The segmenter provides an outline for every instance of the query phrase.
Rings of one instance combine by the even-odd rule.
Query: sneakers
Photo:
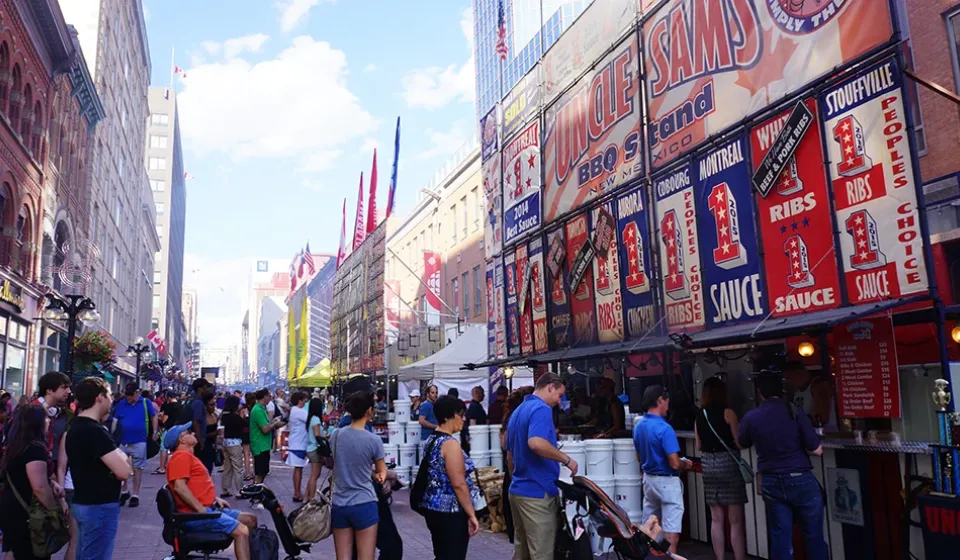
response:
[[[138,507],[139,503],[139,497],[137,496],[132,496],[129,501],[129,507],[131,508]]]
[[[131,493],[126,491],[121,493],[120,500],[120,505],[122,508],[131,497]]]

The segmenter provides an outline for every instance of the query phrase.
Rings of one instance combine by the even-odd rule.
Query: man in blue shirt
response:
[[[512,414],[507,425],[507,466],[511,469],[512,481],[509,490],[510,504],[515,526],[515,558],[522,560],[548,560],[554,557],[555,540],[558,527],[559,490],[555,483],[559,476],[560,464],[564,465],[576,476],[578,464],[557,448],[557,435],[553,420],[552,409],[560,402],[565,390],[562,379],[554,373],[546,373],[537,380],[534,393],[526,397],[521,405]]]
[[[652,514],[658,516],[671,553],[676,555],[684,510],[683,487],[679,477],[679,471],[689,471],[693,465],[691,461],[680,457],[680,447],[674,429],[665,419],[669,409],[669,395],[661,385],[646,387],[640,404],[646,413],[633,429],[633,440],[644,475],[643,489],[644,495],[642,519],[649,519]]]
[[[828,558],[828,551],[823,532],[824,510],[821,487],[812,472],[809,455],[822,455],[821,443],[807,414],[783,400],[783,379],[778,373],[766,371],[758,375],[755,384],[761,398],[761,404],[746,414],[740,424],[738,442],[743,450],[755,445],[758,458],[757,466],[761,476],[761,489],[767,512],[768,541],[772,560],[793,559],[792,535],[794,518],[801,525],[806,545],[806,557],[811,560],[824,560]]]
[[[132,493],[128,490],[128,480],[124,480],[121,496],[121,506],[129,500],[129,507],[137,507],[139,503],[139,491],[142,479],[142,473],[147,461],[148,422],[152,429],[153,437],[158,437],[158,419],[152,403],[140,395],[138,388],[134,383],[128,383],[125,388],[125,398],[118,401],[114,410],[114,417],[120,425],[122,436],[120,448],[130,459],[134,474],[133,478]]]
[[[421,426],[421,440],[425,441],[437,427],[437,419],[435,415],[433,406],[438,397],[438,389],[435,385],[431,385],[427,391],[427,399],[420,406],[418,421]]]

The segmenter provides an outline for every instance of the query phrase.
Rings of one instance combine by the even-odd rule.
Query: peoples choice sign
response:
[[[891,59],[864,70],[823,94],[821,101],[827,136],[829,168],[831,173],[842,260],[848,298],[853,304],[883,300],[928,291],[928,281],[924,258],[908,130],[901,86],[903,77],[895,61]]]
[[[643,170],[641,147],[640,116],[641,108],[637,40],[631,37],[621,43],[589,73],[546,110],[544,144],[545,163],[544,172],[544,214],[548,222],[641,175]]]
[[[801,138],[794,154],[767,195],[756,197],[763,248],[766,283],[773,316],[778,317],[834,308],[840,305],[839,281],[827,184],[823,166],[824,159],[819,125],[810,127]],[[751,131],[752,158],[755,168],[769,151],[792,112],[787,110],[762,123]],[[814,116],[814,123],[818,123],[817,108],[813,99],[803,103]]]
[[[517,285],[516,293],[517,297],[521,354],[527,355],[533,352],[533,319],[531,306],[527,304],[526,298],[530,296],[529,281],[530,266],[526,244],[519,244],[515,250],[516,277]]]
[[[620,239],[619,243],[621,271],[623,289],[622,293],[623,305],[626,311],[626,334],[628,338],[641,337],[649,332],[656,324],[656,317],[650,273],[650,248],[651,244],[648,227],[647,192],[646,187],[637,187],[616,199],[617,230]]]
[[[567,295],[570,299],[570,307],[573,326],[573,338],[569,346],[576,346],[595,342],[596,322],[595,317],[592,269],[588,266],[578,286],[569,286],[572,293]],[[588,222],[586,214],[581,214],[568,221],[565,225],[565,229],[567,244],[566,256],[569,273],[573,275],[577,255],[586,244],[590,242],[588,238]]]
[[[514,138],[506,144],[502,153],[503,169],[502,179],[504,192],[503,199],[505,204],[504,215],[504,243],[508,243],[540,226],[540,193],[541,181],[540,158],[540,130],[539,121],[535,120],[527,126]]]
[[[507,344],[507,356],[520,355],[520,332],[517,287],[517,268],[515,256],[514,252],[508,252],[504,257],[504,263],[506,303],[505,309]]]
[[[501,358],[505,357],[507,353],[505,326],[505,308],[504,304],[505,300],[504,287],[504,267],[502,258],[497,258],[493,260],[494,266],[494,303],[496,311],[495,322],[496,357]]]
[[[705,154],[696,161],[695,170],[697,179],[695,191],[700,243],[704,252],[701,258],[708,305],[708,326],[715,327],[751,320],[761,320],[766,314],[766,304],[761,279],[754,219],[751,210],[751,172],[745,157],[746,145],[745,138],[741,137]]]
[[[614,206],[612,201],[591,210],[592,233],[597,253],[593,260],[594,284],[598,333],[599,342],[603,343],[620,341],[624,339],[623,304],[621,292],[621,276],[616,228],[616,224],[613,218]]]
[[[528,247],[528,256],[530,264],[529,297],[529,303],[532,308],[533,330],[533,340],[534,352],[541,353],[548,351],[546,300],[544,277],[545,273],[542,243],[542,238],[538,236],[530,241]]]
[[[807,84],[889,40],[892,34],[888,0],[670,0],[644,23],[643,29],[649,117],[648,140],[652,166],[660,167],[696,147],[709,137],[729,127],[746,116],[787,96]]]
[[[660,237],[660,264],[667,323],[670,332],[691,331],[701,330],[705,323],[696,211],[691,166],[687,163],[675,171],[655,178],[653,183],[655,191],[658,230]]]

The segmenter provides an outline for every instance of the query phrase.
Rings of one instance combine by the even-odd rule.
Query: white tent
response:
[[[457,379],[473,379],[479,376],[486,378],[486,372],[479,370],[473,371],[460,369],[466,364],[471,363],[477,364],[487,360],[487,334],[485,325],[467,325],[463,334],[434,354],[422,360],[399,368],[398,381],[442,379],[452,380]]]

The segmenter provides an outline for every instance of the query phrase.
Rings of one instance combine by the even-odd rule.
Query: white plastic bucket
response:
[[[406,485],[411,485],[411,467],[400,466],[395,469],[396,474],[399,481]]]
[[[499,449],[489,450],[490,456],[490,466],[496,467],[500,472],[505,472],[504,468],[503,455],[502,451]]]
[[[469,428],[470,447],[471,451],[488,451],[490,448],[490,433],[487,425],[471,425]]]
[[[614,474],[619,478],[621,475],[626,476],[639,476],[641,472],[634,443],[632,439],[613,439],[614,465]]]
[[[385,463],[392,463],[399,464],[399,445],[388,444],[384,446],[384,450],[385,454],[384,457]]]
[[[491,459],[490,450],[471,450],[470,456],[474,464],[477,468],[490,466]]]
[[[597,477],[611,477],[614,475],[613,452],[613,440],[589,440],[585,441],[586,463],[585,473],[592,481]]]
[[[487,426],[489,434],[490,448],[493,449],[500,449],[500,438],[501,424],[492,424]]]
[[[625,511],[632,520],[635,516],[638,517],[642,514],[642,492],[641,488],[642,478],[640,475],[625,475],[617,474],[615,477],[615,502]]]
[[[398,446],[399,448],[399,466],[407,468],[414,467],[418,464],[417,459],[417,444],[404,443]]]
[[[416,444],[420,443],[421,439],[421,426],[416,423],[411,423],[404,426],[405,438],[405,443],[410,444]]]
[[[390,445],[399,445],[405,443],[405,437],[404,426],[396,422],[389,422],[387,425],[387,429],[388,441]]]
[[[394,410],[394,418],[396,422],[402,425],[410,422],[411,418],[411,408],[412,404],[410,400],[402,400],[398,399],[393,402]]]
[[[625,425],[626,429],[631,431],[634,426],[634,416],[630,412],[629,405],[624,405],[625,415]]]
[[[595,483],[598,487],[604,491],[611,500],[615,500],[616,496],[616,479],[613,475],[607,476],[601,476],[597,475],[593,476],[588,475],[587,478]]]
[[[582,475],[585,474],[586,464],[587,461],[584,441],[565,441],[560,443],[560,450],[577,463],[578,467],[578,474]],[[571,472],[565,467],[561,465],[561,471],[560,476],[561,480],[570,481],[572,480]]]

